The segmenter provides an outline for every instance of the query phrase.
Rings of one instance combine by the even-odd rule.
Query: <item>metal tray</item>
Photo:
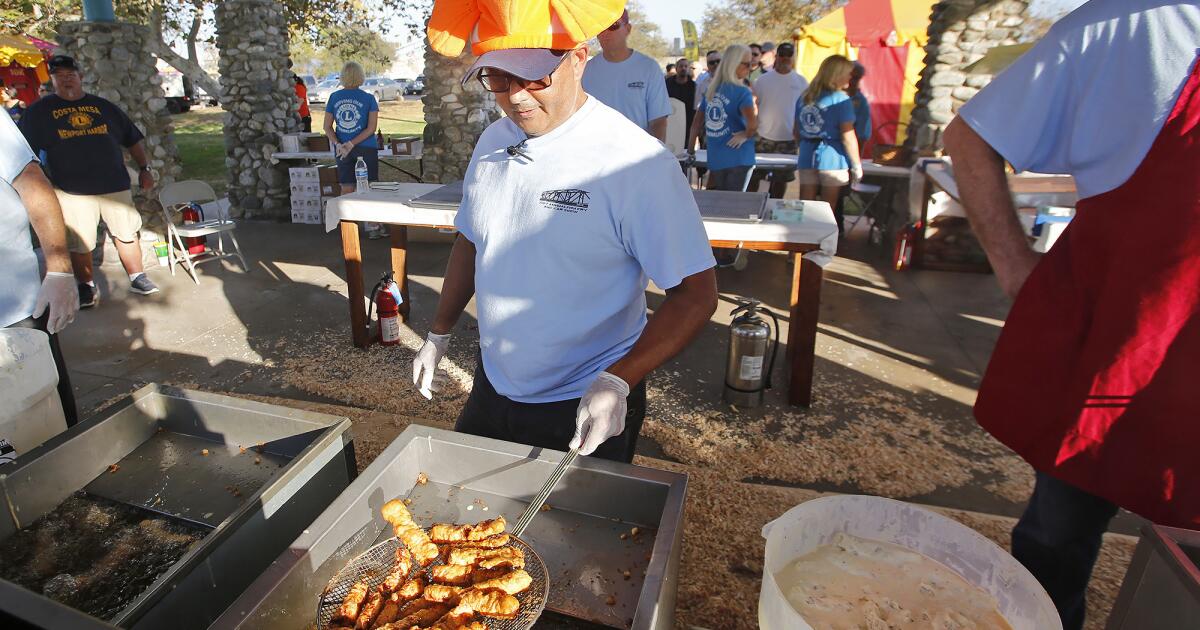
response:
[[[113,627],[186,629],[207,627],[353,479],[356,468],[348,419],[152,384],[145,386],[120,403],[106,416],[86,420],[0,469],[0,486],[7,508],[0,517],[0,540],[49,511],[81,488],[99,495],[211,526],[211,531],[110,622],[95,619],[12,583],[0,579],[0,611],[34,627],[88,630]],[[231,452],[261,444],[263,461],[249,473],[225,458]],[[238,498],[221,488],[231,478],[242,479],[247,491]],[[175,447],[191,449],[188,459],[166,455]],[[199,456],[194,448],[209,445],[210,457]],[[122,466],[116,475],[107,472],[113,462]]]
[[[411,498],[410,512],[422,527],[437,522],[473,522],[502,515],[514,522],[560,460],[562,453],[426,427],[411,425],[364,472],[216,622],[212,628],[301,630],[312,625],[312,611],[328,581],[352,559],[393,534],[378,512],[384,502],[397,497]],[[551,509],[538,515],[523,537],[546,562],[550,583],[547,609],[574,619],[609,627],[647,629],[672,628],[687,476],[591,458],[580,458],[549,498]],[[430,478],[427,484],[416,483],[421,471]],[[627,536],[633,526],[640,529],[638,537]],[[623,569],[632,573],[627,581],[622,575]]]

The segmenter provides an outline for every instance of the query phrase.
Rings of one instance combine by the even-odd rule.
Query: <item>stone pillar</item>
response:
[[[427,182],[448,183],[463,177],[478,138],[487,126],[501,116],[492,93],[487,92],[475,79],[464,85],[460,85],[461,78],[476,58],[467,53],[455,58],[447,57],[433,51],[427,44],[425,54],[425,92],[423,99],[425,121],[423,159],[423,179]]]
[[[75,57],[81,69],[84,90],[114,103],[125,112],[145,136],[144,145],[156,182],[156,187],[147,193],[142,193],[135,177],[132,186],[138,207],[148,228],[161,232],[161,213],[156,199],[161,186],[178,178],[180,171],[179,155],[172,133],[173,128],[153,55],[147,45],[151,40],[144,26],[118,22],[63,22],[58,29],[58,38],[62,53]]]
[[[289,50],[286,18],[280,4],[271,0],[226,0],[216,5],[215,12],[222,92],[220,102],[225,111],[224,127],[226,163],[229,185],[227,190],[232,215],[237,217],[282,219],[290,216],[288,174],[285,167],[272,159],[280,144],[281,135],[299,131],[298,108],[291,72],[288,68]]]
[[[908,142],[919,151],[940,151],[942,147],[942,133],[961,105],[991,81],[991,75],[976,75],[964,73],[965,67],[982,58],[991,47],[1015,44],[1029,4],[1029,0],[943,0],[933,5],[924,68],[918,83]]]

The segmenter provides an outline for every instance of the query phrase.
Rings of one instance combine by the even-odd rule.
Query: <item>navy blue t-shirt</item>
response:
[[[45,153],[49,178],[54,186],[68,193],[80,195],[100,195],[130,190],[130,181],[122,149],[132,147],[143,139],[143,134],[118,106],[98,96],[86,94],[80,99],[71,102],[52,93],[40,99],[28,108],[18,125],[35,154]]]

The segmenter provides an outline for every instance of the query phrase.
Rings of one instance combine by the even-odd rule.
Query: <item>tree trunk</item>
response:
[[[163,26],[162,14],[159,8],[151,12],[149,30],[154,39],[148,43],[151,50],[154,54],[168,64],[182,73],[196,85],[214,99],[219,99],[221,95],[220,84],[203,70],[197,60],[195,39],[200,27],[201,16],[198,12],[193,21],[192,27],[188,35],[188,49],[190,58],[186,58],[176,53],[162,40]]]

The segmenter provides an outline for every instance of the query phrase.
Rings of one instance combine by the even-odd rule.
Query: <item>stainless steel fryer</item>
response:
[[[513,523],[562,457],[562,453],[415,425],[406,429],[211,627],[224,629],[301,630],[313,624],[312,612],[329,580],[351,560],[393,534],[378,512],[383,503],[396,497],[410,498],[413,517],[422,527],[437,522],[475,522],[502,514]],[[549,510],[539,514],[523,537],[546,562],[550,584],[547,610],[595,627],[672,629],[686,481],[685,475],[589,458],[579,458],[549,498]],[[430,481],[422,485],[416,481],[423,471]]]

